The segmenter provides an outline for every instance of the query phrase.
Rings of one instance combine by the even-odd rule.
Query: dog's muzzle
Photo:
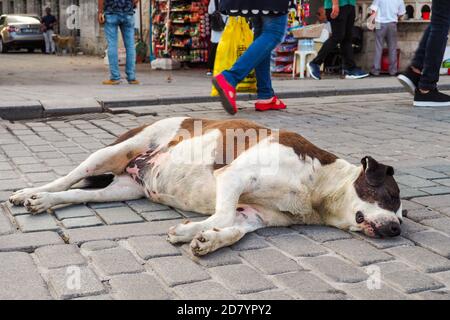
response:
[[[382,237],[395,237],[400,235],[401,231],[400,222],[391,221],[384,224],[378,228],[376,229],[376,233],[377,233]]]

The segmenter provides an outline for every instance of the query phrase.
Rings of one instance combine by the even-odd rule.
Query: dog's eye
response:
[[[359,210],[356,214],[356,222],[359,224],[364,222],[364,214],[360,211]]]

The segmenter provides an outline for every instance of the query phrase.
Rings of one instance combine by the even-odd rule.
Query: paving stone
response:
[[[185,256],[173,256],[169,257],[163,257],[151,259],[147,262],[147,266],[150,266],[153,271],[166,283],[171,287],[178,285],[210,279],[210,276],[197,264]]]
[[[140,199],[138,200],[126,201],[126,204],[132,208],[135,212],[139,213],[155,211],[160,211],[169,210],[170,208],[164,205],[154,203],[147,199]]]
[[[449,194],[450,192],[450,187],[444,186],[433,186],[435,187],[420,188],[420,191],[426,192],[427,194],[434,195],[442,195]]]
[[[81,244],[81,249],[85,251],[89,252],[107,249],[114,248],[118,246],[118,243],[114,241],[108,240],[99,240],[97,241],[87,242],[82,245]]]
[[[13,179],[17,179],[19,176],[16,172],[12,171],[0,171],[0,180]]]
[[[363,281],[368,278],[368,274],[361,269],[358,268],[338,258],[330,256],[320,256],[318,257],[308,258],[304,258],[300,260],[300,264],[312,270],[316,270],[325,275],[334,281],[339,282],[347,283],[351,283]]]
[[[142,237],[128,238],[128,242],[136,251],[136,252],[142,259],[147,260],[153,258],[168,256],[172,256],[181,255],[180,250],[175,246],[169,243],[166,239],[166,237],[156,236],[146,236]]]
[[[295,256],[299,256],[308,257],[320,255],[328,253],[328,251],[323,247],[317,244],[305,237],[301,235],[295,234],[288,234],[274,237],[270,237],[268,240],[281,250],[291,255]]]
[[[271,282],[260,274],[255,270],[247,266],[241,264],[239,265],[231,265],[223,266],[212,268],[210,270],[212,274],[228,287],[235,292],[243,294],[248,293],[256,292],[275,288],[272,282]]]
[[[276,300],[293,300],[293,297],[289,295],[283,291],[279,290],[268,290],[270,291],[265,291],[247,294],[239,296],[243,299],[253,300],[257,301]]]
[[[114,276],[109,282],[112,289],[112,293],[115,298],[123,300],[167,300],[171,298],[171,296],[156,278],[146,273],[142,273],[140,274],[130,274]]]
[[[177,286],[174,289],[181,299],[186,300],[234,300],[235,298],[228,289],[227,289],[220,284],[214,281],[203,281],[199,282],[191,283]]]
[[[303,234],[315,241],[323,243],[323,242],[330,241],[352,238],[351,234],[336,228],[324,226],[304,225],[306,226],[295,226],[292,228]]]
[[[450,207],[450,195],[440,195],[438,196],[433,196],[417,198],[412,199],[412,201],[416,202],[423,205],[433,208],[446,207]]]
[[[32,252],[38,247],[56,244],[62,244],[63,241],[56,232],[43,231],[45,232],[25,233],[18,233],[0,236],[0,252],[7,251],[19,251]]]
[[[263,237],[271,237],[280,235],[291,234],[295,233],[295,231],[293,229],[284,227],[270,227],[266,228],[260,229],[256,231],[257,234]]]
[[[446,217],[442,218],[441,218],[426,220],[422,221],[422,224],[429,226],[437,230],[439,230],[447,234],[448,235],[450,235],[450,218]]]
[[[0,253],[0,289],[0,300],[37,300],[52,299],[43,279],[41,277],[30,255],[19,252],[8,252],[6,253]]]
[[[58,299],[70,299],[79,297],[96,295],[106,293],[106,290],[102,284],[88,267],[76,267],[56,269],[51,270],[48,274],[48,283],[49,287]]]
[[[113,207],[115,208],[99,209],[96,210],[97,213],[106,223],[111,225],[118,224],[133,223],[142,221],[144,220],[130,209],[128,208],[117,207]]]
[[[150,221],[170,220],[175,219],[179,219],[183,217],[174,210],[167,210],[165,211],[161,211],[143,212],[141,215],[143,216],[145,220]]]
[[[49,269],[65,267],[69,266],[82,265],[86,264],[84,257],[80,253],[80,251],[78,247],[74,245],[65,245],[55,245],[51,246],[41,247],[35,250],[35,254],[39,261],[39,265]]]
[[[28,180],[35,184],[36,183],[41,183],[53,181],[57,178],[55,174],[51,172],[40,172],[38,173],[31,173],[26,176]]]
[[[110,295],[102,294],[100,295],[88,296],[84,297],[76,298],[72,300],[98,300],[103,301],[108,300],[112,300],[112,297]]]
[[[421,224],[415,222],[407,218],[403,218],[403,222],[401,226],[401,235],[407,238],[408,238],[409,235],[419,232],[427,230],[428,228]]]
[[[437,232],[420,232],[409,235],[409,239],[419,245],[436,253],[445,257],[450,258],[450,238],[441,234]]]
[[[255,233],[248,233],[240,240],[236,243],[231,246],[231,249],[236,251],[240,251],[258,249],[265,248],[269,245],[263,238],[259,236]]]
[[[409,199],[419,197],[428,196],[429,194],[423,191],[421,191],[418,189],[407,187],[400,184],[399,185],[401,198],[405,199]]]
[[[407,215],[409,219],[415,222],[420,222],[427,219],[432,219],[442,217],[442,214],[429,208],[422,208],[424,209],[413,210],[409,210]]]
[[[399,175],[394,179],[400,184],[408,186],[414,188],[419,188],[435,186],[436,184],[426,179],[424,179],[410,175]]]
[[[123,202],[119,202],[118,201],[114,202],[96,203],[89,203],[89,207],[95,210],[96,209],[101,209],[117,207],[126,207],[126,206]]]
[[[66,230],[67,237],[71,243],[81,244],[85,242],[99,240],[117,240],[127,238],[134,236],[153,235],[165,235],[170,227],[177,223],[171,220],[169,221],[162,221],[147,223],[127,224],[123,225],[103,226],[88,228]]]
[[[425,300],[450,300],[450,291],[448,290],[438,290],[436,291],[429,291],[423,292],[418,294],[418,296]]]
[[[64,227],[69,229],[78,228],[89,227],[103,225],[102,221],[96,216],[91,216],[89,217],[73,218],[63,219],[62,223]]]
[[[283,284],[283,286],[291,290],[301,299],[324,300],[328,300],[335,299],[340,300],[348,298],[346,293],[333,287],[310,272],[301,271],[299,272],[282,274],[274,277],[279,282]]]
[[[339,240],[331,242],[326,243],[326,246],[330,248],[334,251],[360,266],[363,266],[378,262],[392,260],[393,257],[381,251],[362,241],[354,239],[348,239],[346,240]]]
[[[360,234],[356,236],[368,242],[375,247],[379,249],[385,249],[393,247],[402,246],[411,246],[415,244],[403,237],[399,236],[392,238],[374,238],[370,237]]]
[[[303,269],[295,261],[288,257],[284,255],[280,252],[274,249],[268,248],[264,249],[244,251],[239,254],[246,260],[256,268],[262,272],[270,275],[283,273],[293,271],[298,271]]]
[[[445,286],[438,281],[422,273],[415,271],[404,272],[400,271],[396,272],[388,273],[383,275],[383,280],[387,281],[392,285],[404,292],[409,294],[423,291],[428,290],[433,290],[441,288]]]
[[[57,230],[58,228],[55,219],[50,215],[45,213],[38,215],[20,215],[15,218],[22,232],[50,231]]]
[[[9,219],[8,218],[3,212],[2,208],[0,206],[0,236],[12,233],[14,230]]]
[[[96,214],[86,206],[84,205],[72,205],[70,206],[56,209],[55,211],[55,215],[59,221],[60,220],[71,218],[77,218],[93,216]]]
[[[183,216],[183,217],[188,219],[193,218],[203,217],[205,216],[196,212],[186,211],[180,209],[174,208],[174,210]]]
[[[381,282],[379,288],[371,288],[370,290],[366,282],[361,282],[361,283],[346,285],[343,289],[356,299],[363,300],[403,300],[408,299],[408,296],[392,288]]]
[[[228,247],[222,248],[218,250],[201,257],[198,257],[193,255],[189,244],[184,244],[181,248],[186,255],[192,260],[197,263],[205,267],[209,268],[213,267],[229,265],[234,264],[239,264],[242,262],[237,253],[229,248]]]
[[[28,187],[27,183],[24,182],[24,181],[16,179],[9,179],[5,180],[2,180],[2,182],[0,185],[0,190],[5,191],[14,191]]]
[[[445,174],[440,172],[427,169],[423,168],[402,168],[400,173],[405,173],[419,177],[425,179],[434,179],[445,178],[448,176]]]
[[[107,249],[103,250],[95,251],[90,254],[90,257],[93,263],[104,275],[108,276],[126,273],[137,273],[145,271],[144,267],[139,263],[136,260],[132,254],[128,251],[122,248],[119,247],[115,248]]]
[[[421,271],[426,272],[438,272],[443,271],[450,270],[450,262],[449,260],[420,247],[399,247],[388,250],[389,253],[394,255],[414,266]]]

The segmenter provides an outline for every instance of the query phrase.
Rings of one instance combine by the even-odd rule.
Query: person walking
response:
[[[45,44],[45,54],[56,54],[55,43],[53,39],[54,31],[57,21],[56,17],[51,13],[51,8],[48,7],[45,9],[46,15],[41,18],[42,28]]]
[[[208,69],[207,76],[213,76],[214,67],[218,45],[222,36],[228,17],[220,13],[220,0],[210,0],[208,8],[208,13],[211,17],[211,30],[210,49],[208,59]]]
[[[324,5],[329,23],[330,21],[332,32],[330,38],[324,43],[316,58],[307,64],[307,68],[313,79],[320,80],[321,76],[320,66],[322,65],[327,57],[337,46],[339,43],[343,61],[344,73],[346,79],[360,79],[369,76],[369,74],[357,67],[354,61],[352,41],[353,37],[353,29],[356,16],[356,10],[355,8],[356,0],[325,0]]]
[[[221,0],[221,10],[223,14],[237,16],[246,16],[251,18],[253,24],[255,37],[253,42],[246,51],[235,63],[229,70],[225,70],[220,74],[213,77],[212,81],[214,86],[218,91],[224,108],[228,113],[233,115],[237,113],[236,97],[236,86],[253,70],[255,70],[257,81],[257,96],[259,100],[255,104],[256,111],[264,111],[278,109],[285,109],[286,105],[275,95],[272,85],[270,68],[271,62],[271,53],[283,40],[286,32],[288,19],[287,14],[292,1],[288,0],[249,0],[245,1],[239,0]]]
[[[98,17],[99,23],[105,25],[104,29],[108,47],[108,57],[110,72],[110,79],[103,81],[103,85],[119,85],[121,80],[118,57],[118,29],[120,29],[125,47],[126,51],[126,65],[125,70],[128,83],[135,85],[140,84],[136,77],[135,65],[136,63],[135,35],[135,28],[134,11],[139,0],[98,0]]]
[[[407,91],[414,95],[414,106],[423,107],[429,107],[450,106],[450,96],[440,92],[437,87],[439,79],[439,73],[442,63],[447,43],[450,26],[450,1],[446,0],[432,0],[432,14],[430,24],[424,33],[414,57],[409,67],[397,77],[400,83],[405,87]]]
[[[370,8],[376,16],[375,19],[376,24],[375,35],[376,40],[375,43],[375,51],[373,67],[371,73],[373,76],[380,76],[381,65],[384,43],[386,41],[388,46],[389,54],[389,74],[392,76],[396,76],[398,72],[398,67],[397,50],[398,46],[397,39],[397,25],[398,21],[406,12],[405,5],[403,0],[374,0],[374,1]]]

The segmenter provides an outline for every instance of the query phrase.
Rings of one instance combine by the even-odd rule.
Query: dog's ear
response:
[[[365,156],[361,161],[365,175],[366,182],[372,186],[377,187],[383,184],[387,176],[394,176],[394,168],[390,166],[387,166],[378,162],[370,156]]]

